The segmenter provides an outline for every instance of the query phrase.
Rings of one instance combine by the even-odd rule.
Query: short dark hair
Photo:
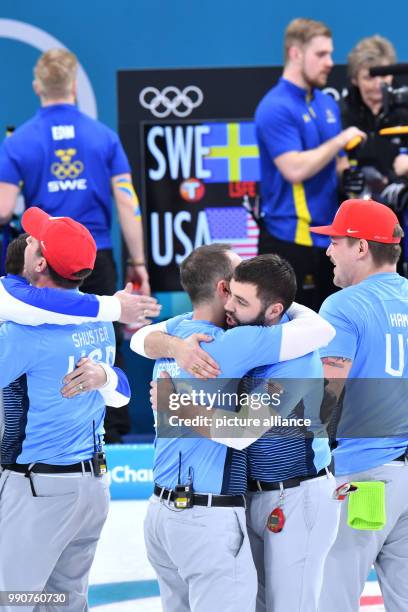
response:
[[[214,293],[217,283],[221,280],[225,280],[229,281],[232,277],[233,271],[233,266],[228,254],[231,249],[230,245],[225,243],[216,243],[196,248],[184,259],[180,266],[180,281],[183,288],[188,294],[193,304],[194,305],[211,301],[214,297]]]
[[[53,269],[47,261],[47,269],[50,277],[53,282],[59,287],[65,289],[72,289],[79,288],[87,277],[92,273],[92,269],[84,269],[79,271],[75,273],[76,279],[74,280],[68,279],[62,276]],[[38,256],[44,257],[42,251],[38,248]]]
[[[284,312],[289,308],[295,298],[297,287],[295,271],[289,262],[276,254],[263,254],[248,260],[241,262],[234,271],[233,278],[237,282],[254,284],[257,289],[257,296],[265,309],[271,304],[278,302],[282,303],[284,308]]]
[[[55,284],[62,288],[67,289],[72,289],[79,288],[83,283],[86,278],[92,273],[92,269],[85,269],[78,271],[75,275],[78,280],[73,280],[64,278],[53,269],[47,262],[47,266],[50,277]]]
[[[27,246],[27,240],[28,234],[24,233],[18,236],[13,240],[9,244],[7,248],[5,264],[5,270],[7,274],[20,275],[20,277],[23,273],[24,265],[24,253]]]
[[[369,251],[372,257],[375,266],[380,267],[387,264],[391,264],[393,265],[397,263],[401,255],[402,250],[400,244],[392,243],[382,243],[369,240],[368,243]],[[394,229],[393,234],[393,238],[404,238],[404,232],[401,226],[397,224]],[[360,239],[350,237],[346,237],[350,245],[355,241]]]

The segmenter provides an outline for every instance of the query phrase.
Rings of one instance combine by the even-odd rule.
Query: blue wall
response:
[[[14,19],[31,24],[48,32],[77,54],[92,83],[97,100],[99,118],[115,128],[116,123],[115,71],[120,68],[203,66],[224,66],[281,64],[282,31],[289,20],[299,15],[324,20],[333,30],[335,46],[335,62],[345,63],[348,51],[359,38],[378,32],[388,37],[395,43],[400,60],[408,61],[408,44],[405,1],[399,0],[387,4],[379,0],[344,0],[340,3],[311,2],[306,13],[304,1],[294,0],[286,6],[273,0],[258,0],[253,3],[242,0],[122,0],[113,3],[109,0],[73,0],[65,3],[52,0],[1,0],[0,18]],[[33,65],[40,52],[20,43],[0,38],[0,55],[2,59],[2,78],[0,101],[0,126],[10,123],[18,125],[36,109],[36,100],[30,89]]]

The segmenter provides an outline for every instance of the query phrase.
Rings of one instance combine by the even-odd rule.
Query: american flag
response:
[[[226,242],[230,244],[235,252],[243,259],[247,259],[256,256],[258,252],[258,241],[259,229],[256,223],[250,214],[242,207],[212,207],[205,209],[209,229],[212,242]]]

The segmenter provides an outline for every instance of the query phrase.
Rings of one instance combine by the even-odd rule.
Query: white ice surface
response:
[[[146,580],[155,580],[155,574],[147,559],[143,539],[143,523],[147,505],[147,501],[113,501],[111,505],[110,512],[99,543],[94,563],[91,571],[90,584],[95,585],[118,582],[124,582]],[[98,606],[94,608],[96,612],[161,612],[160,598],[155,597],[131,600]],[[379,595],[380,591],[377,583],[372,582],[366,584],[364,595]],[[361,612],[384,612],[384,607],[376,605],[361,607]]]

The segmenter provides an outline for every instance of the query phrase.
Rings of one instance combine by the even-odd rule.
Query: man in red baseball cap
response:
[[[7,322],[0,326],[0,387],[3,391],[4,432],[0,446],[1,457],[0,534],[0,591],[68,592],[70,610],[88,610],[88,579],[97,544],[109,508],[109,492],[104,444],[105,405],[121,407],[130,402],[130,388],[125,372],[112,365],[115,359],[116,341],[112,323],[91,321],[83,324],[30,326]],[[32,284],[43,289],[63,289],[59,301],[64,302],[64,294],[70,294],[93,269],[96,252],[95,242],[86,228],[69,218],[52,218],[38,208],[29,208],[22,217],[22,225],[29,235],[24,253],[25,274]],[[34,602],[25,609],[34,610]]]
[[[403,231],[395,214],[389,207],[371,200],[350,199],[342,203],[331,225],[310,228],[313,233],[326,235],[331,237],[331,243],[326,252],[335,266],[334,271],[334,284],[342,288],[358,283],[371,274],[375,274],[384,271],[394,271],[395,265],[399,258],[401,251],[399,244],[403,235]]]
[[[22,226],[29,235],[25,255],[25,273],[30,282],[38,284],[38,276],[47,270],[49,275],[55,280],[59,281],[59,285],[67,288],[76,287],[91,273],[94,267],[96,255],[96,244],[90,232],[81,224],[68,217],[51,217],[38,207],[31,207],[24,214],[22,218]]]
[[[341,517],[337,538],[327,558],[319,610],[334,612],[359,609],[359,600],[371,567],[375,564],[386,610],[408,610],[408,584],[399,578],[408,574],[408,497],[405,493],[408,489],[408,423],[406,417],[406,399],[408,391],[400,388],[408,379],[407,343],[408,339],[408,280],[397,273],[397,263],[401,253],[400,243],[403,231],[394,212],[385,205],[369,200],[347,200],[341,205],[331,225],[311,228],[312,232],[330,236],[332,241],[326,252],[334,265],[334,285],[344,288],[325,300],[319,313],[336,328],[336,337],[320,351],[324,367],[324,374],[337,397],[344,391],[339,422],[330,426],[331,432],[337,432],[337,445],[333,452],[337,485],[367,483],[370,489],[360,490],[358,517],[350,508],[354,507],[346,500],[341,502]],[[386,506],[386,519],[380,518]]]

